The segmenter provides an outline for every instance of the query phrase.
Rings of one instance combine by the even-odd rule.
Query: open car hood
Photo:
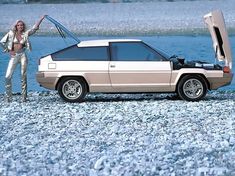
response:
[[[73,39],[78,43],[80,43],[80,40],[71,32],[61,24],[54,19],[47,15],[45,17],[46,19],[54,24],[62,38],[66,38],[66,35],[65,34]]]
[[[230,69],[232,69],[232,57],[229,40],[225,24],[223,15],[221,11],[219,10],[215,10],[217,11],[210,12],[210,13],[205,15],[204,18],[205,22],[207,25],[211,35],[213,42],[213,47],[215,51],[217,59],[220,61],[224,61],[225,62],[225,66],[229,66]]]

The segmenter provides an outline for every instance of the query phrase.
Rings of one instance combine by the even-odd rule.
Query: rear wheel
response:
[[[180,81],[177,87],[177,92],[180,98],[184,100],[191,101],[197,101],[205,97],[205,96],[207,92],[207,85],[205,81],[202,77],[194,75],[185,75]]]
[[[82,102],[87,92],[87,88],[86,84],[83,79],[74,77],[66,77],[61,80],[58,85],[58,92],[62,99],[68,102]]]

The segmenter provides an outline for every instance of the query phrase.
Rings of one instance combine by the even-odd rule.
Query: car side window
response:
[[[160,55],[155,51],[151,48],[145,44],[141,42],[114,42],[112,43],[111,44],[111,52],[112,60],[115,61],[159,61],[163,60],[162,56]]]
[[[109,60],[108,51],[108,47],[77,47],[77,45],[75,45],[70,47],[69,47],[62,50],[58,52],[52,54],[52,59],[55,61],[107,61]]]

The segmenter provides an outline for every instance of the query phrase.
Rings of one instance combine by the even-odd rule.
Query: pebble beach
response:
[[[127,176],[140,175],[151,176],[155,175],[170,176],[192,176],[222,175],[231,176],[235,175],[235,91],[233,87],[225,90],[210,91],[205,98],[198,102],[188,102],[180,100],[175,94],[88,94],[83,103],[66,103],[61,99],[56,91],[50,91],[33,87],[29,92],[27,102],[22,103],[20,93],[15,92],[11,103],[5,102],[3,88],[1,84],[0,99],[0,175],[4,176],[61,175],[87,175],[96,176],[123,175]],[[3,18],[0,22],[0,33],[5,33],[11,24],[20,16],[29,24],[33,24],[35,20],[32,16],[39,17],[43,14],[47,14],[55,18],[78,35],[85,36],[103,36],[156,35],[180,35],[184,34],[203,35],[208,35],[202,20],[202,16],[211,10],[219,8],[223,10],[231,36],[235,28],[235,20],[234,1],[230,0],[220,1],[206,1],[178,2],[118,3],[58,4],[4,4],[0,5],[0,14]],[[50,32],[55,33],[54,29],[49,23],[44,22],[38,34],[48,36]],[[43,50],[34,42],[35,47],[32,56],[36,58],[41,56]],[[0,63],[6,67],[7,56],[1,55],[4,59]],[[0,78],[3,85],[4,71],[0,71]],[[9,17],[8,13],[10,9],[15,12]],[[30,70],[30,74],[34,74],[35,70]],[[55,48],[57,38],[53,44]]]

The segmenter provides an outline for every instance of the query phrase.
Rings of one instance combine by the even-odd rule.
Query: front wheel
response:
[[[58,85],[58,92],[62,99],[68,102],[81,102],[85,96],[87,92],[87,87],[83,79],[74,77],[66,77],[61,80]]]
[[[205,97],[205,96],[207,92],[207,85],[205,81],[202,77],[193,75],[185,75],[180,81],[177,87],[177,92],[181,99],[189,101],[197,101]]]

